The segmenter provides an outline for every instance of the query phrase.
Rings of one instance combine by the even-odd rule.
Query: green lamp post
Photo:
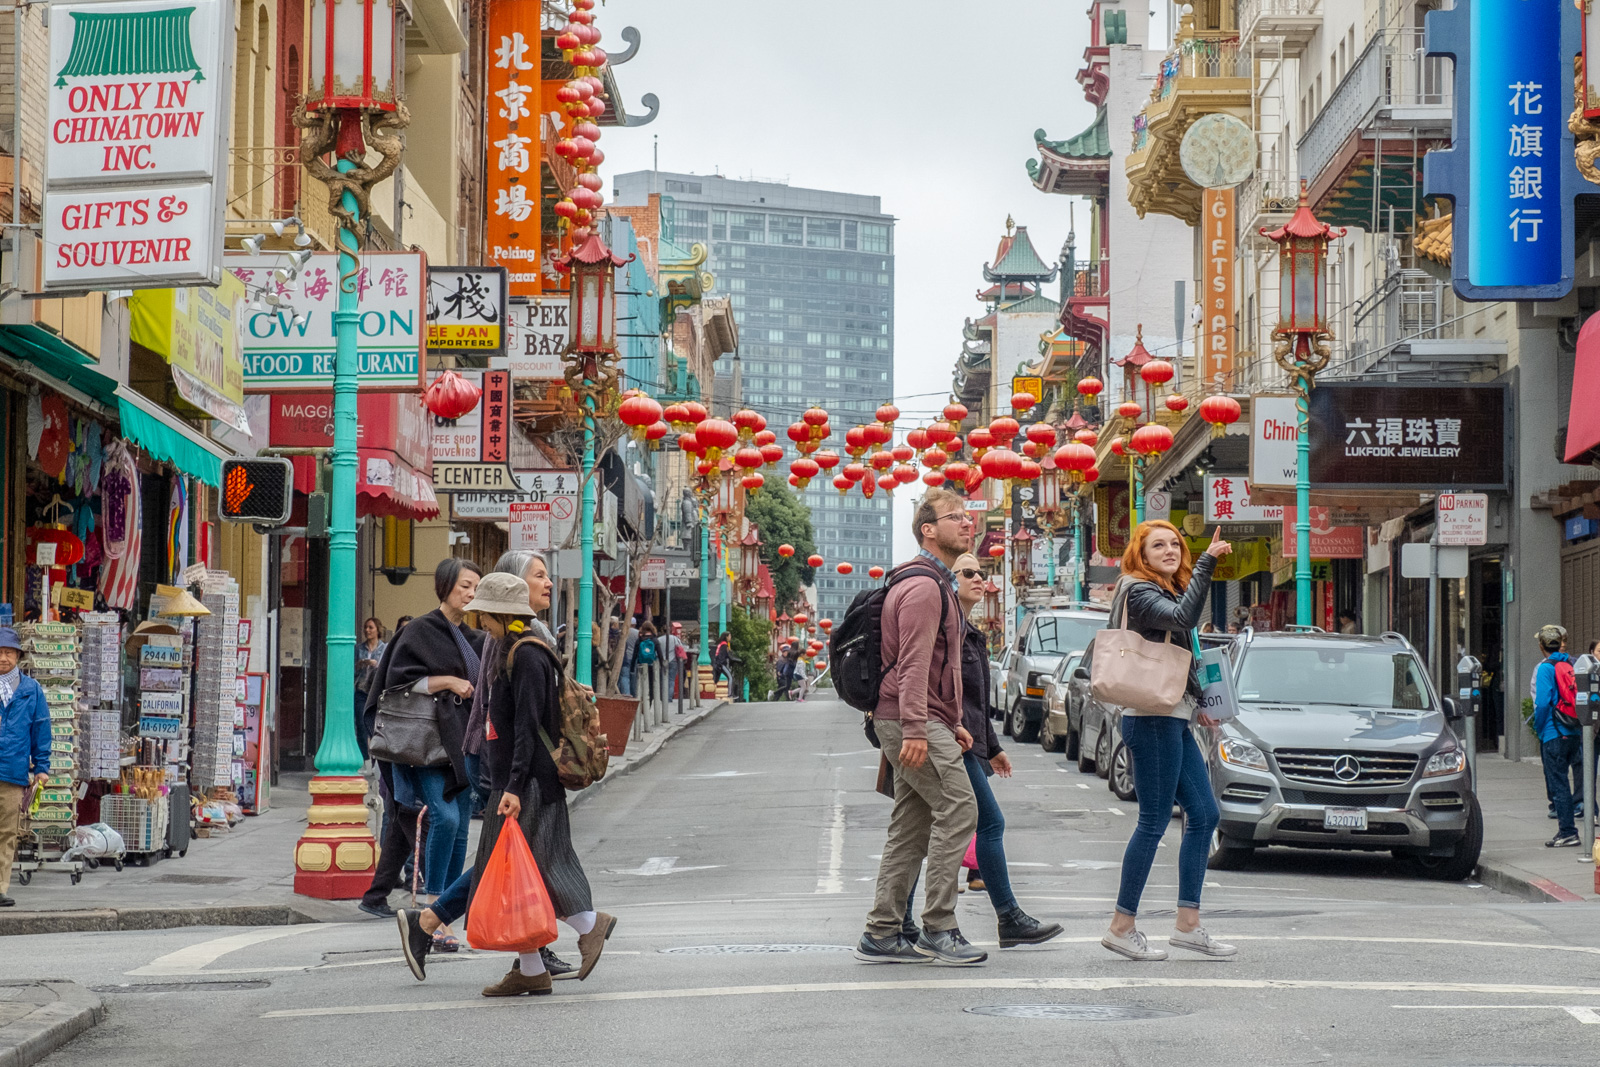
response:
[[[1326,294],[1326,264],[1330,240],[1347,232],[1317,221],[1309,206],[1306,180],[1301,179],[1298,209],[1285,225],[1272,231],[1262,228],[1260,233],[1279,246],[1279,322],[1273,331],[1274,359],[1290,375],[1297,397],[1296,556],[1296,622],[1304,627],[1312,624],[1312,592],[1310,526],[1310,488],[1309,395],[1313,387],[1315,374],[1325,368],[1330,360],[1332,336],[1327,321]]]

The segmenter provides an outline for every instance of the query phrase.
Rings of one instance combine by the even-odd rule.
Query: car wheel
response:
[[[1481,809],[1475,797],[1470,800],[1467,828],[1452,853],[1447,856],[1411,855],[1410,859],[1420,872],[1430,878],[1443,881],[1462,881],[1472,876],[1477,866],[1483,839],[1483,823]]]
[[[1008,737],[1012,736],[1012,727],[1011,716],[1008,712],[1001,715],[1002,725],[1002,735]]]
[[[1049,713],[1044,713],[1038,726],[1038,740],[1043,751],[1047,753],[1061,752],[1064,747],[1063,739],[1057,735],[1051,727],[1049,721]]]
[[[1008,718],[1009,734],[1021,743],[1028,743],[1036,740],[1038,729],[1038,724],[1029,722],[1024,707],[1019,699],[1013,706]]]
[[[1255,846],[1241,843],[1234,839],[1226,836],[1218,830],[1213,832],[1208,858],[1208,868],[1214,870],[1236,870],[1244,867],[1255,851]]]
[[[1070,724],[1064,746],[1064,752],[1067,759],[1081,761],[1080,754],[1081,745],[1078,730],[1071,729]]]
[[[1111,791],[1122,801],[1134,802],[1138,799],[1132,776],[1132,760],[1130,752],[1125,744],[1118,744],[1111,758],[1111,769],[1108,780]]]
[[[1078,748],[1076,755],[1076,761],[1078,770],[1083,773],[1096,773],[1096,762],[1093,756],[1091,747],[1083,743],[1081,736],[1076,739]]]
[[[1095,747],[1094,764],[1094,772],[1101,778],[1107,778],[1110,770],[1110,734],[1107,725],[1103,724]]]

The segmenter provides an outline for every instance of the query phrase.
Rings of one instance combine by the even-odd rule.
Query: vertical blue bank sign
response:
[[[1573,283],[1573,197],[1590,190],[1577,171],[1567,117],[1573,107],[1573,60],[1580,48],[1580,16],[1569,0],[1459,0],[1455,9],[1427,13],[1426,52],[1454,58],[1454,138],[1450,150],[1430,152],[1424,159],[1425,194],[1454,200],[1452,279],[1457,294],[1471,300],[1555,300],[1569,293]]]

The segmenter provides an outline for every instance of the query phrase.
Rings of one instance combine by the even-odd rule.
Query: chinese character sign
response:
[[[485,372],[483,380],[482,407],[483,428],[482,437],[482,463],[504,463],[508,460],[511,413],[511,383],[509,371],[491,371]]]
[[[1572,4],[1555,0],[1460,0],[1450,9],[1427,13],[1426,53],[1453,59],[1453,76],[1438,68],[1438,77],[1453,77],[1453,92],[1423,89],[1422,107],[1432,98],[1454,110],[1452,147],[1430,151],[1424,158],[1424,193],[1454,200],[1452,280],[1458,294],[1471,300],[1556,299],[1570,291],[1573,280],[1574,196],[1588,190],[1576,170],[1573,136],[1565,121],[1573,103],[1572,57],[1580,50],[1580,14]]]
[[[429,267],[427,286],[427,343],[430,351],[472,351],[493,355],[504,353],[507,274],[504,268],[456,267]]]
[[[1505,482],[1506,387],[1499,385],[1424,386],[1389,384],[1375,386],[1325,382],[1312,392],[1310,411],[1311,479],[1313,486],[1338,485],[1433,489],[1502,486]]]
[[[489,6],[487,82],[488,98],[485,106],[487,239],[489,261],[507,268],[510,294],[526,296],[541,292],[539,268],[541,227],[541,123],[553,120],[540,114],[540,5],[529,3],[496,3]]]

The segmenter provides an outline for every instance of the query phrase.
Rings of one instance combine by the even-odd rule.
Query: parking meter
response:
[[[1592,859],[1595,847],[1595,833],[1596,817],[1594,800],[1596,789],[1595,742],[1596,717],[1600,712],[1600,661],[1587,653],[1573,663],[1576,685],[1575,710],[1580,722],[1582,734],[1582,762],[1584,787],[1583,822],[1583,846]],[[1600,884],[1600,871],[1596,871],[1596,881]]]
[[[1472,780],[1476,784],[1476,719],[1481,710],[1482,694],[1481,690],[1482,666],[1477,657],[1464,654],[1456,666],[1458,694],[1458,709],[1465,718],[1463,729],[1468,765]]]

